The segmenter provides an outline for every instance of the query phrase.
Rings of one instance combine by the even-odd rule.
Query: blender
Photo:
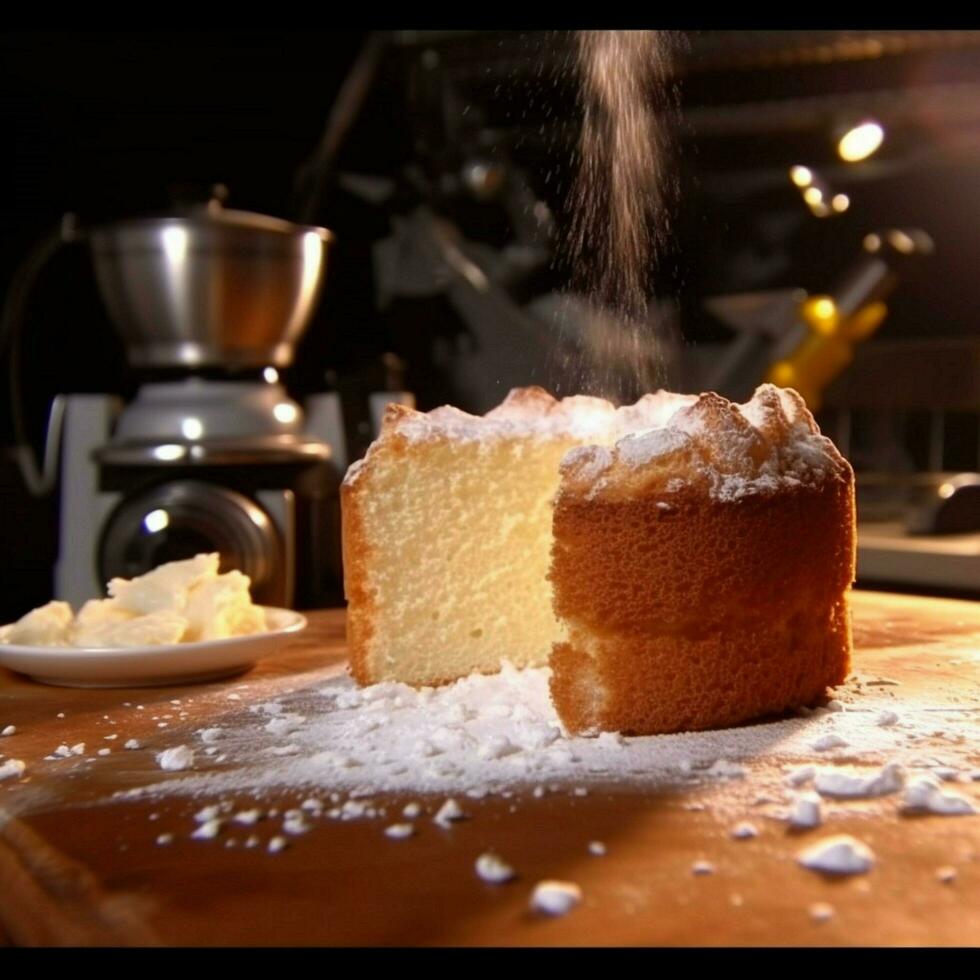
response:
[[[25,444],[16,451],[26,483],[36,494],[51,489],[60,471],[60,534],[54,586],[57,597],[76,604],[104,593],[104,583],[116,576],[131,578],[159,564],[205,551],[220,552],[222,572],[235,567],[251,577],[253,599],[269,606],[322,605],[340,597],[340,556],[337,490],[347,463],[339,396],[329,391],[308,397],[305,408],[288,396],[278,372],[289,365],[319,299],[332,234],[324,228],[300,225],[262,214],[224,208],[220,193],[207,202],[162,215],[138,217],[85,229],[64,221],[60,240],[85,243],[90,248],[98,288],[126,350],[127,359],[143,382],[128,405],[114,395],[58,395],[52,407],[43,473]],[[10,330],[14,355],[19,324]],[[29,260],[24,267],[35,272],[41,263]],[[17,359],[12,357],[12,381],[17,377]],[[28,288],[18,283],[14,299]]]

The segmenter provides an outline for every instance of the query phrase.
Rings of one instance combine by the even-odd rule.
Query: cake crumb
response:
[[[898,791],[904,784],[904,772],[900,766],[893,763],[886,766],[875,775],[861,775],[831,770],[823,770],[816,775],[814,783],[817,791],[823,796],[850,799],[871,798],[890,794]]]
[[[875,858],[870,848],[862,842],[846,834],[841,834],[822,839],[799,853],[797,862],[807,869],[832,875],[849,875],[866,873],[874,866]]]
[[[745,840],[757,837],[759,832],[755,825],[748,821],[737,824],[731,831],[730,836],[736,840]]]
[[[819,923],[827,922],[835,916],[835,909],[831,904],[824,902],[814,902],[808,908],[808,913],[812,921]]]
[[[312,826],[306,821],[305,816],[301,811],[291,811],[284,816],[282,828],[285,833],[296,836],[308,833]]]
[[[465,819],[465,815],[462,809],[454,798],[448,798],[440,808],[433,819],[435,823],[444,828],[448,828],[451,823]]]
[[[387,837],[398,840],[407,839],[415,834],[415,828],[413,824],[409,823],[396,823],[385,828],[384,832]]]
[[[832,749],[845,747],[849,744],[846,740],[835,734],[831,734],[822,737],[813,742],[811,747],[814,751],[821,752],[832,750]]]
[[[13,778],[20,778],[26,770],[26,765],[23,760],[15,759],[9,759],[0,765],[0,781]]]
[[[707,860],[697,860],[692,864],[691,871],[693,875],[699,876],[712,875],[715,871],[715,865]]]
[[[268,853],[278,853],[285,849],[288,845],[288,841],[283,836],[275,836],[269,840],[267,847]]]
[[[165,846],[171,844],[174,840],[174,833],[160,833],[156,838],[156,843],[161,846]]]
[[[744,767],[723,758],[714,761],[705,771],[707,775],[733,779],[744,777],[745,773]]]
[[[403,816],[409,819],[415,819],[422,814],[422,808],[420,804],[416,802],[411,802],[406,804],[402,811]]]
[[[951,884],[957,879],[957,870],[951,866],[942,866],[936,870],[936,877],[938,881],[944,884]]]
[[[11,736],[15,734],[17,730],[15,725],[10,724],[4,727],[0,732],[0,736]]]
[[[192,839],[213,839],[219,834],[223,821],[219,818],[214,818],[201,823],[191,835]]]
[[[169,771],[181,771],[192,768],[194,760],[194,752],[185,745],[181,745],[176,747],[162,751],[156,755],[156,761],[161,769]]]
[[[815,793],[809,792],[798,795],[793,801],[788,816],[789,825],[796,829],[809,829],[817,827],[822,823],[821,802],[820,797]]]
[[[475,870],[477,874],[483,881],[493,884],[501,884],[514,879],[516,874],[513,868],[492,852],[485,852],[478,857],[475,863]]]
[[[477,749],[477,756],[482,759],[490,760],[499,759],[520,751],[519,747],[514,745],[505,735],[489,735]]]
[[[948,816],[971,815],[978,812],[971,801],[956,793],[944,791],[934,777],[921,777],[908,785],[903,798],[901,808],[903,813],[927,813]]]
[[[127,740],[124,744],[124,749],[129,750],[136,750],[141,748],[142,744],[135,738],[132,738]]]
[[[581,902],[582,894],[580,887],[572,882],[553,880],[543,880],[536,885],[531,896],[530,906],[533,911],[552,916],[558,916],[565,915]]]

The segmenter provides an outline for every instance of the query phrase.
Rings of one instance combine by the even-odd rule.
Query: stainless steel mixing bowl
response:
[[[324,276],[327,247],[333,236],[325,228],[302,226],[260,214],[224,209],[213,203],[184,215],[133,219],[95,228],[88,233],[99,288],[126,346],[130,363],[138,367],[283,367],[292,362],[294,349],[311,317]]]

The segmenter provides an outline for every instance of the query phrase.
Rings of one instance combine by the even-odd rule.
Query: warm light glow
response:
[[[263,369],[263,377],[266,382],[270,384],[276,383],[279,379],[278,371],[273,367],[270,366]]]
[[[823,297],[813,301],[811,307],[814,315],[819,319],[828,320],[834,317],[836,310],[834,301],[828,297]]]
[[[171,263],[177,265],[183,263],[187,253],[189,244],[189,235],[186,229],[178,226],[171,226],[162,231],[162,244],[168,259]]]
[[[880,250],[882,243],[878,234],[872,233],[866,235],[863,241],[864,247],[867,251],[874,253]]]
[[[193,440],[200,439],[203,434],[204,428],[203,424],[200,419],[193,417],[188,417],[183,420],[181,424],[181,430],[186,439]]]
[[[278,421],[284,424],[288,424],[295,421],[298,414],[297,407],[293,404],[285,402],[275,404],[273,410],[273,414]]]
[[[804,188],[809,186],[813,180],[813,172],[808,168],[801,165],[796,165],[790,168],[790,177],[792,181],[797,187]]]
[[[818,188],[810,185],[803,193],[803,197],[806,203],[812,206],[820,204],[823,199],[823,192]]]
[[[939,496],[946,500],[955,494],[955,486],[951,483],[947,482],[940,485],[938,492]]]
[[[303,245],[302,294],[307,300],[311,295],[318,281],[321,266],[323,250],[323,243],[319,234],[313,231],[309,231],[303,234]]]
[[[151,533],[155,533],[164,530],[169,524],[169,515],[164,509],[155,509],[147,514],[144,518],[143,523],[146,530]]]
[[[914,240],[905,232],[896,229],[889,232],[887,237],[889,242],[895,250],[905,254],[912,254],[916,248]]]
[[[839,156],[846,162],[857,162],[869,158],[881,145],[884,138],[884,129],[879,123],[872,121],[866,121],[847,131],[840,139],[838,145]]]
[[[770,371],[770,377],[775,384],[781,387],[791,387],[795,382],[796,374],[794,368],[789,362],[781,361],[773,365]]]
[[[165,461],[173,461],[182,458],[186,453],[185,447],[178,444],[164,444],[153,448],[153,455],[158,459]]]
[[[831,201],[831,206],[835,212],[841,213],[847,210],[850,204],[850,198],[845,194],[836,194]]]

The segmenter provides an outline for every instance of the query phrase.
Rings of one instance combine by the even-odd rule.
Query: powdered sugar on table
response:
[[[817,709],[795,716],[727,730],[632,738],[606,732],[592,739],[565,735],[548,695],[548,668],[517,670],[507,664],[498,675],[473,675],[445,687],[418,690],[392,681],[361,689],[337,666],[312,675],[313,684],[224,716],[220,725],[196,732],[200,743],[220,748],[221,765],[208,755],[197,770],[125,792],[129,796],[172,792],[214,797],[220,794],[322,789],[347,793],[353,798],[379,793],[417,793],[479,797],[522,790],[530,794],[595,787],[679,788],[708,783],[724,784],[738,819],[764,784],[774,805],[789,806],[810,781],[829,806],[840,800],[883,801],[896,811],[907,771],[910,780],[940,768],[971,797],[972,748],[980,739],[977,710],[913,701],[904,703],[896,723],[883,728],[878,721],[884,706],[896,704],[891,695],[854,679],[838,693],[848,710]],[[808,767],[815,739],[835,733],[847,749]],[[943,723],[941,738],[934,735],[940,711]],[[276,718],[288,720],[289,725],[269,725]]]

